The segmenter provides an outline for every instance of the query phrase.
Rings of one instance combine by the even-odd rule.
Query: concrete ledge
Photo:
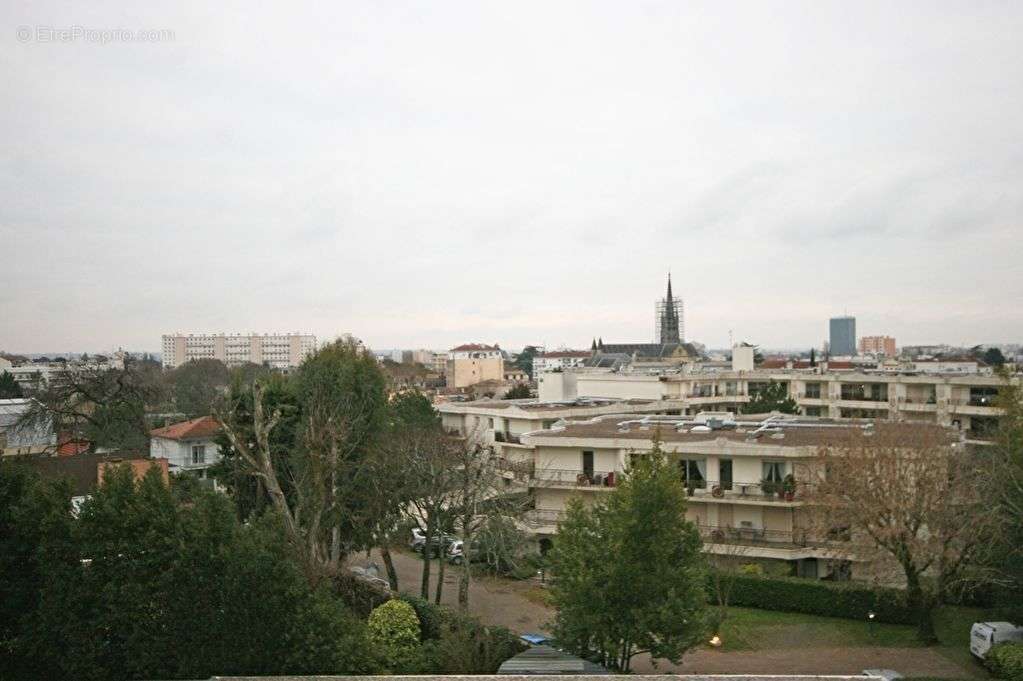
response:
[[[539,678],[549,681],[607,681],[608,676],[576,675],[424,675],[420,676],[286,676],[264,677],[236,677],[220,676],[212,677],[212,681],[400,681],[404,680],[415,681],[437,680],[442,681],[535,681]],[[836,681],[885,681],[880,677],[871,677],[860,675],[676,675],[669,674],[649,675],[631,675],[627,677],[639,681]]]

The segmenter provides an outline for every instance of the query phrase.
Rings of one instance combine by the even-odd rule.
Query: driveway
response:
[[[807,647],[797,639],[773,649],[750,651],[724,651],[707,648],[698,649],[686,655],[681,666],[662,662],[655,668],[647,656],[637,657],[632,664],[634,673],[731,674],[806,674],[813,675],[858,674],[865,668],[894,668],[904,675],[955,678],[986,677],[980,668],[964,668],[932,648],[854,647],[825,648]],[[504,626],[518,633],[547,631],[545,624],[553,618],[553,611],[530,596],[536,586],[526,582],[489,577],[471,582],[469,612],[485,624]],[[393,557],[401,591],[418,595],[422,571],[422,561],[416,554],[396,550]],[[446,571],[442,602],[456,609],[458,568],[448,565]],[[430,598],[434,597],[437,579],[435,561],[431,576]],[[371,557],[382,569],[382,561],[377,553]]]

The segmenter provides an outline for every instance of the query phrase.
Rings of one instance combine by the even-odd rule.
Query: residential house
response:
[[[153,458],[166,458],[170,473],[189,473],[201,479],[207,479],[207,470],[221,459],[220,448],[216,441],[221,429],[220,423],[212,417],[206,416],[155,429],[150,432],[151,439],[150,452]]]

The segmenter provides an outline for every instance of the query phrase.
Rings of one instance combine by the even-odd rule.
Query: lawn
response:
[[[727,618],[721,627],[722,649],[727,651],[754,650],[800,647],[833,647],[854,646],[910,647],[920,645],[916,640],[913,628],[908,626],[876,623],[871,627],[867,622],[775,611],[731,607]]]
[[[786,648],[845,647],[921,647],[912,626],[876,623],[871,627],[867,622],[792,613],[732,607],[721,629],[722,647],[724,651],[750,651]],[[942,607],[935,613],[935,627],[940,643],[934,649],[955,663],[983,674],[982,668],[971,656],[968,649],[970,629],[973,622],[987,619],[983,610],[963,607]]]

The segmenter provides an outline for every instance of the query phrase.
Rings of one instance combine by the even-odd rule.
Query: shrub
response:
[[[985,662],[992,674],[996,677],[1005,681],[1023,681],[1023,643],[1010,642],[996,645],[988,653]]]
[[[764,572],[764,569],[762,565],[755,563],[748,563],[740,566],[738,570],[739,574],[746,575],[763,576]]]
[[[906,605],[904,591],[892,588],[875,588],[850,582],[831,582],[788,577],[768,577],[730,572],[725,578],[731,581],[730,604],[736,606],[863,620],[870,611],[876,612],[876,621],[897,624],[916,624],[916,616]],[[714,594],[712,580],[708,585],[709,593]]]
[[[389,669],[396,671],[405,671],[412,655],[419,645],[420,635],[420,622],[412,606],[400,600],[393,599],[375,608],[370,615],[367,623],[371,642],[376,646],[383,656]]]

